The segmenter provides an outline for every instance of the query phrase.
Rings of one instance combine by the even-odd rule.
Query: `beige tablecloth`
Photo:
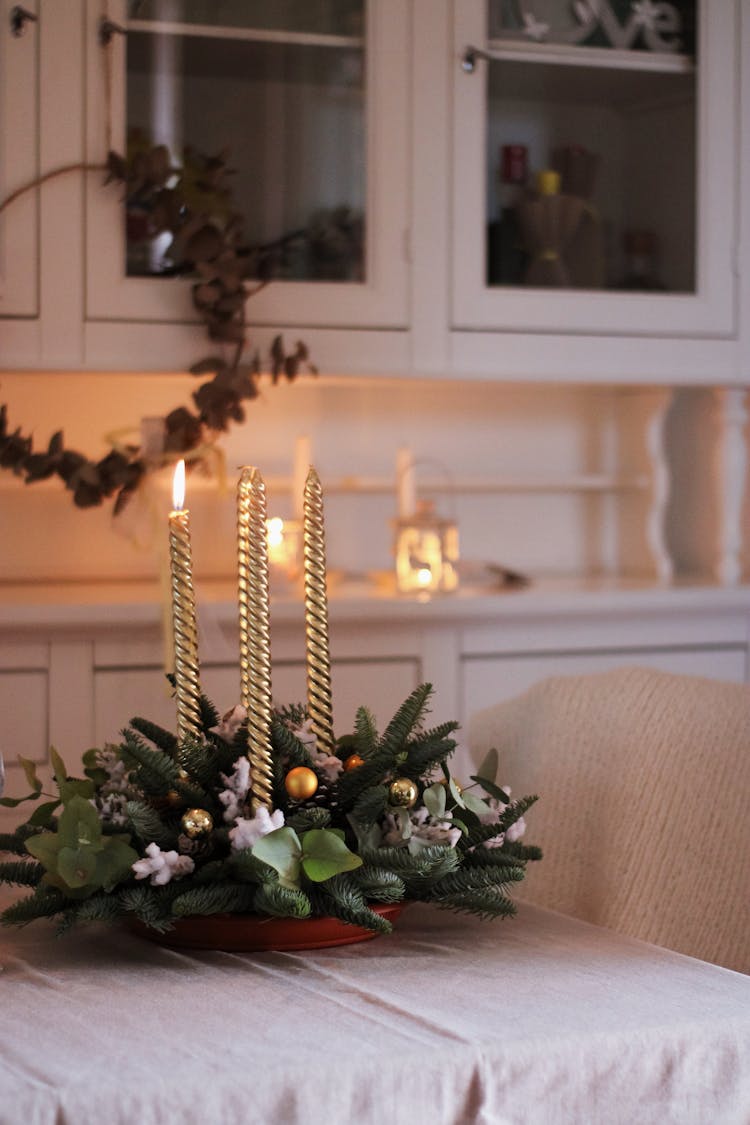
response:
[[[117,930],[94,927],[56,940],[48,923],[0,935],[0,1121],[5,1125],[252,1125],[263,1122],[284,1125],[432,1125],[468,1123],[479,1125],[605,1125],[746,1125],[750,1120],[750,978],[616,935],[612,932],[526,905],[512,922],[483,923],[419,905],[406,910],[394,935],[358,945],[298,954],[186,954],[162,949]]]

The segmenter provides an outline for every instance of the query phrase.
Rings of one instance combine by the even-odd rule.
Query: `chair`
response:
[[[538,793],[541,800],[527,813],[527,841],[540,844],[546,854],[540,864],[531,864],[518,897],[729,968],[750,973],[750,685],[733,684],[633,667],[592,675],[552,678],[538,683],[521,696],[475,714],[468,729],[475,765],[493,745],[500,753],[499,783],[511,785],[515,795]]]

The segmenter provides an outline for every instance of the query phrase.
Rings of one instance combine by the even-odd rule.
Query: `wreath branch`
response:
[[[196,376],[210,375],[191,396],[194,409],[181,404],[163,418],[163,454],[174,459],[211,444],[220,433],[245,420],[245,404],[258,396],[263,365],[257,350],[243,363],[247,339],[246,302],[270,283],[275,258],[302,233],[297,231],[258,247],[241,247],[241,219],[230,205],[230,195],[223,182],[228,171],[226,151],[208,158],[187,151],[184,169],[173,169],[167,147],[137,148],[130,162],[111,151],[105,165],[80,162],[52,169],[14,191],[0,203],[0,212],[29,190],[73,171],[106,172],[105,184],[116,180],[124,186],[128,207],[141,208],[147,219],[146,239],[169,230],[173,239],[168,253],[173,266],[169,273],[198,275],[192,287],[192,301],[213,342],[231,347],[231,358],[210,354],[189,369]],[[35,451],[31,435],[10,426],[6,404],[0,406],[0,467],[16,474],[28,484],[58,476],[72,493],[75,505],[84,509],[114,498],[115,515],[126,505],[147,472],[164,463],[164,457],[154,458],[139,444],[114,447],[98,462],[65,446],[62,429],[54,433],[45,451]],[[273,386],[282,378],[293,381],[300,372],[318,374],[301,340],[288,352],[279,334],[271,343],[267,365]]]

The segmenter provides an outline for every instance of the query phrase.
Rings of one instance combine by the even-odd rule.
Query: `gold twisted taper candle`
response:
[[[172,620],[174,645],[174,664],[177,710],[177,735],[180,743],[188,736],[199,737],[201,728],[199,670],[195,599],[193,586],[189,513],[184,507],[185,485],[185,463],[180,460],[175,469],[173,489],[173,509],[169,516]]]
[[[317,472],[310,466],[304,490],[304,529],[303,533],[307,677],[307,702],[318,749],[329,754],[333,751],[334,740],[333,736],[326,572],[325,536],[322,489]]]
[[[256,468],[244,468],[239,482],[237,504],[240,658],[240,699],[248,714],[248,755],[251,766],[251,794],[253,811],[261,807],[272,808],[272,773],[271,728],[272,711],[268,569],[266,533],[266,498],[264,481]]]

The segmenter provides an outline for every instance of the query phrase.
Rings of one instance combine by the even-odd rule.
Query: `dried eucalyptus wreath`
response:
[[[189,370],[197,377],[208,376],[192,395],[193,406],[179,405],[163,419],[163,452],[167,457],[188,454],[245,417],[245,404],[258,396],[260,375],[267,371],[274,386],[280,379],[294,380],[299,373],[317,374],[302,340],[287,352],[280,334],[275,337],[265,360],[257,350],[244,360],[247,342],[246,302],[268,283],[289,240],[299,236],[299,231],[258,247],[243,245],[241,216],[232,206],[226,150],[212,157],[189,151],[181,169],[173,166],[167,146],[134,145],[127,159],[111,150],[105,165],[71,164],[48,172],[9,195],[0,205],[0,212],[22,194],[49,180],[73,171],[105,172],[105,185],[114,181],[122,185],[127,206],[136,203],[147,217],[147,238],[170,234],[166,275],[192,277],[192,304],[219,352],[197,361]],[[46,451],[34,451],[32,436],[10,426],[6,404],[0,407],[0,468],[9,470],[30,483],[56,476],[62,480],[79,508],[93,507],[113,497],[115,514],[123,508],[153,463],[139,444],[119,446],[97,461],[66,447],[61,429],[52,436]]]

